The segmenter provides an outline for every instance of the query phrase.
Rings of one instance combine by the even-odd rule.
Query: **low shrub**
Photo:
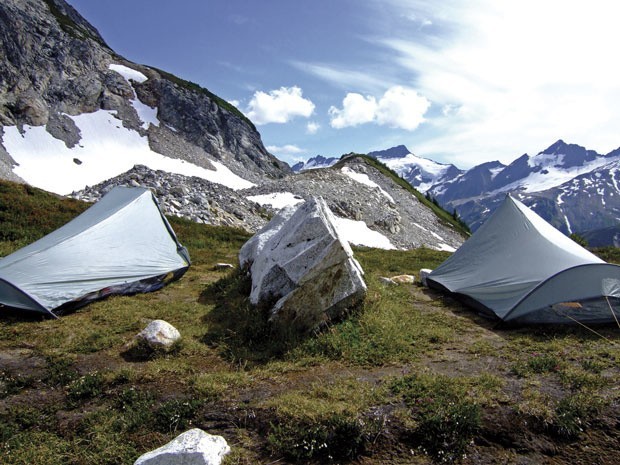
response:
[[[268,437],[268,441],[274,453],[281,454],[293,460],[326,459],[333,460],[353,459],[360,455],[364,450],[368,440],[368,436],[365,423],[354,416],[343,414],[334,414],[318,421],[300,421],[289,418],[271,426],[271,430]]]
[[[80,377],[74,380],[68,385],[67,392],[68,399],[74,402],[93,398],[99,395],[103,392],[104,384],[104,377],[98,372],[93,372]]]
[[[462,457],[480,426],[480,406],[468,398],[465,385],[445,376],[419,375],[408,375],[393,382],[391,386],[393,392],[401,397],[411,412],[411,425],[415,425],[415,429],[411,433],[412,438],[421,449],[439,462],[454,462]]]

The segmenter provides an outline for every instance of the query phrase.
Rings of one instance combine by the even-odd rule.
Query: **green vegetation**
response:
[[[606,340],[581,327],[500,329],[450,298],[415,285],[386,286],[379,278],[438,266],[449,254],[428,249],[395,252],[355,247],[354,251],[364,270],[368,288],[366,302],[341,321],[312,335],[301,337],[270,327],[264,314],[248,305],[249,281],[241,272],[214,270],[215,262],[237,263],[238,250],[250,235],[237,229],[205,226],[171,217],[172,226],[192,256],[193,265],[182,279],[155,293],[108,298],[54,320],[0,314],[0,464],[35,463],[50,465],[131,464],[141,454],[164,444],[192,426],[224,436],[233,449],[224,464],[282,463],[369,463],[385,465],[471,461],[494,463],[498,451],[518,450],[535,462],[554,444],[555,462],[613,461],[617,454],[617,406],[620,401],[620,333],[617,327],[595,328]],[[0,249],[4,255],[47,233],[85,209],[86,205],[12,183],[0,183]],[[174,352],[143,356],[131,350],[134,336],[154,318],[167,320],[181,331],[183,341]],[[606,257],[620,257],[615,250],[605,250]],[[539,444],[528,442],[533,437],[542,438]]]
[[[106,48],[109,48],[105,42],[99,37],[93,34],[87,29],[78,25],[68,16],[61,12],[52,0],[44,0],[53,16],[54,16],[63,30],[70,35],[78,39],[83,40],[87,38],[93,40]]]

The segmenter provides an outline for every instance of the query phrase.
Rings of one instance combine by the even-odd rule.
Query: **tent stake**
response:
[[[613,341],[599,333],[593,329],[582,323],[576,319],[568,315],[564,314],[561,313],[554,309],[560,316],[563,316],[571,320],[600,337],[608,342],[612,345],[616,346],[617,344]]]

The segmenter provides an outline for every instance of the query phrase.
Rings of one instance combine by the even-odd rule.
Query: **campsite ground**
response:
[[[359,249],[354,250],[364,269],[369,289],[365,304],[345,320],[319,333],[303,339],[272,330],[247,303],[247,280],[236,271],[215,270],[215,262],[236,263],[236,253],[248,236],[239,231],[173,220],[173,226],[192,256],[193,265],[183,279],[153,294],[109,298],[56,320],[26,319],[13,316],[0,316],[0,462],[4,464],[130,464],[143,452],[159,446],[193,426],[224,436],[233,449],[225,464],[285,463],[350,463],[387,465],[460,461],[473,464],[615,464],[620,463],[620,349],[620,330],[615,326],[585,329],[583,327],[502,329],[451,299],[416,285],[384,286],[379,278],[434,267],[448,255],[424,249],[406,252]],[[81,206],[3,183],[0,187],[0,214],[4,231],[13,231],[0,239],[0,252],[6,253],[52,230],[78,211]],[[145,354],[132,345],[133,336],[152,319],[167,319],[181,331],[182,341],[171,354]],[[32,225],[36,208],[44,203],[49,218],[43,226]],[[618,250],[606,249],[604,259],[619,262]]]

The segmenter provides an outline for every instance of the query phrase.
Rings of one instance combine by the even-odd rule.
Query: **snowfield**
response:
[[[77,146],[70,148],[47,132],[45,127],[24,126],[21,134],[16,126],[5,126],[3,144],[9,154],[17,164],[13,172],[32,185],[62,195],[94,185],[128,171],[135,165],[141,164],[153,169],[189,176],[195,176],[236,190],[252,187],[254,184],[236,175],[225,166],[214,160],[209,160],[216,170],[206,169],[183,160],[166,157],[151,150],[146,136],[142,136],[138,132],[124,127],[114,111],[100,110],[93,113],[69,116],[80,130],[81,139]],[[157,110],[142,103],[136,97],[131,102],[146,130],[151,123],[158,127]],[[119,64],[111,64],[108,68],[120,74],[131,84],[131,80],[143,83],[147,78],[143,73]]]
[[[66,195],[116,176],[127,171],[137,164],[145,165],[154,170],[162,170],[188,176],[196,176],[235,189],[250,188],[254,184],[236,175],[221,163],[211,160],[216,170],[209,170],[179,159],[173,159],[154,152],[150,149],[147,138],[142,136],[137,132],[123,127],[121,121],[116,118],[114,111],[100,110],[93,113],[70,116],[80,130],[82,138],[77,146],[69,149],[63,141],[56,139],[48,133],[44,127],[25,126],[23,135],[15,126],[4,127],[4,147],[18,165],[14,169],[15,173],[31,185],[62,195]]]

